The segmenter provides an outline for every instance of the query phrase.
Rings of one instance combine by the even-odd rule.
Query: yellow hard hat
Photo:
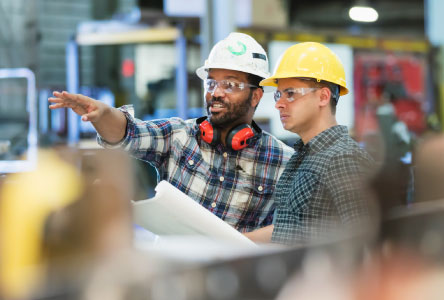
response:
[[[313,42],[304,42],[289,47],[282,55],[276,67],[272,76],[261,81],[260,86],[277,86],[277,80],[284,78],[312,78],[321,81],[321,80],[336,84],[340,87],[339,95],[345,95],[349,92],[346,86],[345,73],[344,68],[340,60],[334,52],[327,47],[319,43]]]

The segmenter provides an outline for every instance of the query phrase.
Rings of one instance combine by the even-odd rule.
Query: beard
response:
[[[207,104],[207,113],[209,117],[210,121],[213,126],[223,128],[232,127],[241,119],[245,117],[251,107],[252,99],[252,91],[250,91],[248,97],[239,103],[233,103],[229,101],[225,101],[220,97],[212,97],[210,101]],[[215,103],[220,103],[226,108],[226,112],[220,113],[210,113],[210,106]]]

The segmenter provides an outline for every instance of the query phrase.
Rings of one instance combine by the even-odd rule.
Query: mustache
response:
[[[228,104],[224,102],[226,101],[223,101],[221,97],[212,97],[210,101],[207,102],[207,107],[208,107],[214,104],[215,103],[224,104],[222,105],[226,105]]]

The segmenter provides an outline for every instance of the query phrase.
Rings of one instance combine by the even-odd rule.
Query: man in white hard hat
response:
[[[158,179],[168,181],[216,215],[240,231],[245,232],[271,224],[275,207],[272,196],[275,185],[283,169],[293,150],[266,132],[262,131],[252,119],[255,110],[264,92],[258,82],[269,76],[267,55],[262,47],[249,35],[238,33],[231,33],[228,37],[218,43],[213,47],[205,64],[195,72],[204,81],[206,105],[208,116],[196,119],[184,120],[177,118],[143,121],[134,118],[129,108],[125,106],[118,109],[107,106],[103,103],[82,95],[54,92],[54,97],[49,99],[51,109],[67,107],[82,116],[82,120],[91,122],[97,131],[99,144],[105,147],[121,147],[129,151],[136,157],[152,164],[158,170]]]
[[[269,241],[291,245],[300,245],[334,238],[336,234],[356,234],[366,232],[372,223],[375,210],[365,181],[372,174],[373,160],[349,135],[346,127],[338,124],[335,117],[336,105],[340,96],[348,93],[346,85],[344,68],[338,57],[327,47],[319,43],[307,42],[291,46],[283,54],[276,68],[274,75],[260,82],[260,86],[272,86],[277,87],[274,97],[283,127],[287,130],[298,134],[300,138],[294,146],[295,152],[288,163],[276,187],[275,201],[277,205],[274,225],[254,232],[248,235],[252,240]]]

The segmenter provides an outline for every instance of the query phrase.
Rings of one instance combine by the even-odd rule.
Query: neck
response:
[[[221,130],[221,142],[225,147],[226,145],[226,137],[230,128],[224,128],[222,129]]]
[[[313,125],[313,124],[306,130],[302,130],[302,131],[298,133],[302,140],[304,144],[306,144],[312,139],[318,135],[322,132],[334,126],[338,125],[336,120],[334,116],[329,117],[331,118],[321,118],[318,122]]]

